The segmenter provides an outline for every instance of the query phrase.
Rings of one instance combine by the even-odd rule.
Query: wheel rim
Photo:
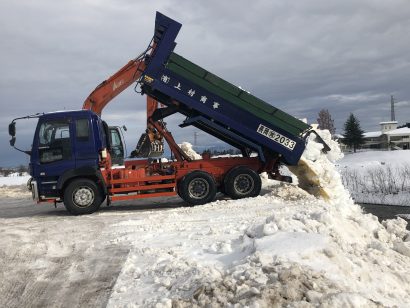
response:
[[[210,189],[209,184],[205,179],[200,178],[196,178],[191,181],[188,186],[188,191],[191,197],[195,199],[202,199],[208,195]]]
[[[241,195],[245,195],[252,191],[254,188],[254,181],[252,177],[248,174],[239,174],[234,180],[234,188],[237,193]]]
[[[94,192],[91,188],[87,187],[79,187],[74,191],[73,196],[73,202],[79,207],[87,207],[91,205],[94,201],[95,195],[94,197]]]

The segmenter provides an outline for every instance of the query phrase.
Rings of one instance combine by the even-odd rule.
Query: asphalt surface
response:
[[[409,220],[410,214],[410,206],[394,206],[367,204],[361,204],[362,208],[366,211],[364,212],[370,213],[378,217],[380,222],[381,221],[388,219],[394,219],[401,216],[402,215],[409,215],[408,217],[401,217],[401,218],[405,219],[408,223],[407,226],[407,230],[410,230],[410,218]]]

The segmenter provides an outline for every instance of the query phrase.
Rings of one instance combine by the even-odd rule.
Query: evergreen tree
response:
[[[335,126],[334,125],[334,121],[331,116],[328,110],[326,109],[321,109],[318,115],[317,121],[319,125],[319,129],[328,129],[332,136],[335,134],[336,130]]]
[[[353,147],[354,152],[356,152],[356,150],[360,145],[364,144],[364,138],[363,133],[365,132],[361,129],[359,120],[351,113],[344,125],[344,135],[343,133],[344,138],[343,142],[350,147]]]
[[[410,122],[406,122],[408,123],[399,126],[396,128],[406,128],[404,127],[410,128]]]

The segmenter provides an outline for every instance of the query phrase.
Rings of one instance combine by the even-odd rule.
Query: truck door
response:
[[[75,166],[75,158],[73,154],[73,138],[71,138],[73,129],[72,120],[65,118],[60,119],[45,119],[40,122],[36,131],[37,136],[36,136],[33,149],[37,146],[36,159],[32,163],[33,173],[34,177],[37,181],[40,196],[49,197],[54,197],[58,196],[56,187],[59,176],[69,169],[73,169]]]
[[[96,147],[96,141],[93,137],[93,126],[89,117],[82,118],[74,119],[75,125],[75,148],[76,168],[85,167],[98,167],[98,150]]]

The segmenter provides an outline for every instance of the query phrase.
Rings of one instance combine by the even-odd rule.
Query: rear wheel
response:
[[[213,201],[215,198],[217,190],[215,181],[211,175],[205,172],[201,171],[193,171],[182,178],[182,179],[178,186],[178,193],[183,200],[192,205],[199,205],[207,203]]]
[[[261,180],[259,175],[253,170],[247,167],[240,166],[242,167],[237,167],[229,171],[224,180],[224,189],[226,194],[233,199],[237,199],[249,197],[254,197],[260,194],[261,188]]]
[[[104,199],[103,193],[96,183],[91,180],[87,179],[76,179],[69,183],[64,192],[64,204],[68,212],[74,215],[89,214],[94,212],[98,210],[100,206]]]

